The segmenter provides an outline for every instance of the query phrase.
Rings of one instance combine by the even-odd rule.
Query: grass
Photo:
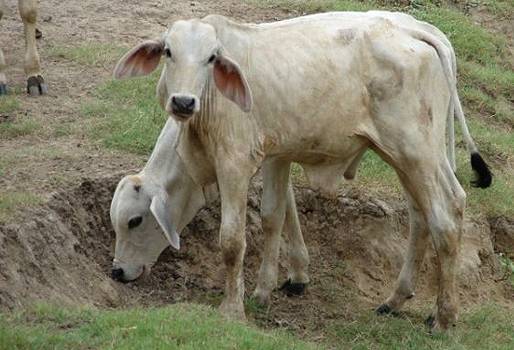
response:
[[[92,137],[102,142],[105,146],[141,154],[147,154],[151,151],[160,132],[166,121],[166,116],[156,102],[155,93],[155,88],[158,76],[157,72],[147,78],[118,81],[110,81],[101,86],[96,93],[94,100],[83,105],[81,109],[83,115],[87,118],[92,118],[92,126],[90,133]]]
[[[0,349],[7,349],[154,349],[323,349],[327,348],[348,349],[511,349],[514,345],[514,321],[509,310],[494,304],[487,304],[464,313],[457,327],[448,334],[430,335],[423,324],[423,314],[405,314],[402,318],[388,317],[378,317],[369,311],[358,311],[352,321],[335,320],[328,322],[318,344],[303,342],[284,330],[262,331],[251,325],[226,321],[210,307],[193,304],[176,304],[158,308],[119,310],[100,310],[92,308],[66,308],[43,304],[39,304],[25,310],[12,313],[0,314]]]
[[[49,55],[58,58],[62,58],[76,62],[80,64],[94,66],[101,66],[112,69],[114,63],[126,50],[126,48],[111,44],[103,43],[92,42],[81,43],[80,45],[70,46],[56,46],[49,48]]]
[[[509,281],[512,286],[514,287],[514,262],[506,256],[504,256],[501,252],[499,258],[500,263],[504,269],[505,270],[505,274]]]
[[[9,217],[15,212],[17,208],[22,207],[28,207],[36,205],[41,203],[42,199],[35,194],[29,192],[11,191],[10,192],[0,193],[0,222],[4,222],[8,221]]]
[[[505,310],[498,305],[490,304],[473,310],[463,315],[456,328],[447,334],[440,334],[429,335],[423,323],[423,318],[418,315],[405,315],[401,318],[389,317],[385,318],[377,317],[371,313],[366,313],[359,316],[352,322],[336,322],[329,330],[329,343],[337,344],[340,349],[455,349],[512,349],[514,345],[514,319],[510,315],[511,310]]]
[[[38,121],[29,118],[25,118],[21,120],[16,120],[13,122],[8,122],[0,123],[0,138],[9,139],[32,134],[42,126]]]
[[[16,96],[12,95],[5,95],[0,97],[0,115],[8,115],[13,112],[19,109],[20,106],[19,101]]]
[[[31,310],[14,314],[0,314],[0,349],[153,349],[263,349],[316,349],[317,346],[300,341],[284,331],[264,332],[240,323],[228,322],[222,319],[220,315],[209,307],[190,304],[176,304],[161,308],[100,311],[92,308],[68,309],[40,304]]]

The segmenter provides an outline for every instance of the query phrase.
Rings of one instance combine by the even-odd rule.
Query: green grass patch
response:
[[[0,315],[0,349],[156,349],[242,349],[257,349],[261,350],[272,349],[317,349],[315,345],[303,342],[282,331],[264,332],[253,327],[238,323],[225,321],[218,313],[209,307],[190,304],[177,304],[161,308],[103,311],[85,308],[79,309],[65,309],[43,305],[21,313]]]
[[[17,208],[33,206],[38,204],[42,202],[42,198],[33,193],[29,192],[10,191],[10,192],[0,193],[0,222],[5,222],[9,221],[9,217],[15,212]]]
[[[246,1],[259,6],[270,7],[278,7],[286,9],[293,10],[304,13],[310,13],[332,11],[365,11],[380,8],[378,2],[374,1],[339,0],[248,0]]]
[[[440,334],[430,335],[423,323],[423,315],[406,315],[402,318],[388,317],[378,317],[370,312],[359,316],[356,320],[349,322],[336,322],[329,330],[329,343],[338,344],[339,349],[459,349],[510,349],[514,347],[514,320],[511,316],[512,310],[506,310],[496,305],[487,305],[463,314],[456,328],[447,334]]]
[[[37,121],[33,119],[28,118],[24,118],[20,120],[18,119],[13,122],[6,122],[0,123],[0,138],[9,139],[28,135],[32,134],[37,130],[41,128],[41,124]]]
[[[445,33],[455,49],[458,60],[472,61],[485,65],[494,62],[502,63],[502,59],[507,54],[505,37],[500,34],[493,34],[481,27],[474,24],[471,19],[457,10],[444,7],[439,7],[430,4],[408,11],[418,19],[431,23]]]
[[[19,101],[16,96],[12,95],[5,95],[0,97],[0,115],[8,115],[13,112],[19,109]]]
[[[80,45],[72,46],[56,46],[49,48],[49,55],[58,58],[62,58],[86,65],[95,66],[101,66],[112,65],[112,69],[114,67],[114,63],[121,57],[127,49],[116,45],[104,43],[91,42],[87,42]]]
[[[96,98],[84,104],[81,109],[84,116],[92,119],[90,134],[96,139],[101,141],[105,146],[142,154],[147,154],[151,151],[160,132],[166,121],[166,116],[157,102],[155,91],[158,76],[157,72],[149,77],[119,81],[109,81],[100,87],[96,93]]]
[[[509,257],[505,256],[502,254],[500,254],[499,259],[501,266],[504,268],[506,277],[509,281],[513,288],[514,288],[514,263]]]
[[[322,329],[323,337],[317,336],[318,344],[302,341],[284,330],[262,331],[251,325],[226,321],[211,307],[192,304],[176,304],[158,308],[119,310],[101,310],[90,308],[64,308],[42,304],[23,311],[0,314],[0,349],[195,349],[323,349],[327,348],[348,349],[512,349],[514,345],[514,320],[511,316],[512,310],[493,304],[484,305],[462,314],[457,327],[446,334],[429,334],[423,323],[424,313],[405,313],[402,318],[388,317],[378,317],[371,311],[358,311],[351,319],[328,321]],[[308,332],[304,337],[309,338]]]

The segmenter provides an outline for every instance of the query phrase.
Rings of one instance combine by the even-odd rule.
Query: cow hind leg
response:
[[[433,330],[443,330],[456,326],[458,307],[458,295],[456,283],[456,273],[458,253],[460,248],[463,226],[463,221],[466,195],[455,176],[452,168],[446,162],[441,170],[442,175],[441,179],[442,185],[439,191],[439,200],[433,201],[432,207],[427,217],[427,221],[430,231],[433,243],[437,256],[438,293],[437,295],[436,310],[433,321],[430,325]]]
[[[26,45],[24,63],[24,70],[27,77],[27,91],[31,96],[41,95],[47,93],[48,88],[41,74],[40,61],[36,43],[36,24],[38,12],[37,0],[18,0],[19,10],[24,26],[25,41]]]
[[[465,203],[465,194],[454,174],[446,155],[441,154],[438,158],[427,150],[425,159],[403,160],[403,168],[396,167],[397,171],[409,194],[419,211],[431,236],[437,257],[438,290],[436,306],[436,312],[431,323],[432,328],[445,330],[455,325],[457,319],[458,303],[458,295],[456,291],[456,264],[463,226],[463,218]],[[413,254],[419,261],[410,264],[414,266],[422,263],[422,240],[415,248],[420,250]],[[406,277],[405,281],[411,282],[411,276],[405,272]],[[397,293],[402,296],[408,295],[401,290]],[[394,299],[389,302],[397,302],[401,297]],[[411,239],[411,244],[419,243],[415,240]],[[403,283],[401,275],[398,282]],[[413,221],[420,220],[414,215],[416,217]]]

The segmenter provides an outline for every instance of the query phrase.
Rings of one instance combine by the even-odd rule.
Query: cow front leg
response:
[[[41,95],[47,93],[48,88],[41,74],[40,61],[36,43],[36,24],[38,12],[37,0],[18,0],[19,10],[24,26],[25,44],[24,70],[27,77],[27,91],[31,96]]]
[[[277,286],[278,270],[278,261],[280,249],[280,235],[284,224],[284,220],[286,213],[287,192],[290,168],[290,163],[276,160],[268,160],[263,165],[263,192],[261,206],[262,225],[264,236],[264,245],[262,253],[262,260],[258,276],[257,285],[253,295],[256,300],[262,304],[268,304],[271,293]]]
[[[219,237],[225,271],[226,284],[225,285],[225,296],[220,306],[221,313],[230,319],[241,320],[245,320],[244,306],[243,302],[244,296],[243,260],[246,247],[245,231],[246,211],[247,196],[249,177],[244,177],[238,176],[237,168],[233,167],[233,171],[218,171],[218,179],[221,201],[222,217]]]
[[[287,257],[288,271],[287,279],[281,288],[288,296],[297,295],[301,295],[305,291],[306,285],[310,282],[308,275],[309,255],[303,237],[298,216],[293,187],[290,180],[289,182],[287,196],[286,213],[283,230],[286,241],[284,248]]]

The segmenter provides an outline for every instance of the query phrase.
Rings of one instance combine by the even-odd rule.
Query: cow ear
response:
[[[178,250],[180,249],[180,238],[176,230],[175,226],[172,222],[168,202],[168,195],[164,192],[162,192],[157,195],[153,197],[151,202],[150,209],[152,213],[162,229],[165,236],[169,242],[172,247]]]
[[[220,92],[227,98],[235,103],[245,112],[250,112],[252,105],[252,94],[247,81],[238,64],[231,59],[221,54],[219,54],[214,63],[213,74],[215,83]]]
[[[115,68],[113,74],[115,79],[148,75],[156,69],[159,64],[164,48],[164,42],[160,40],[147,40],[134,47],[120,59]]]

